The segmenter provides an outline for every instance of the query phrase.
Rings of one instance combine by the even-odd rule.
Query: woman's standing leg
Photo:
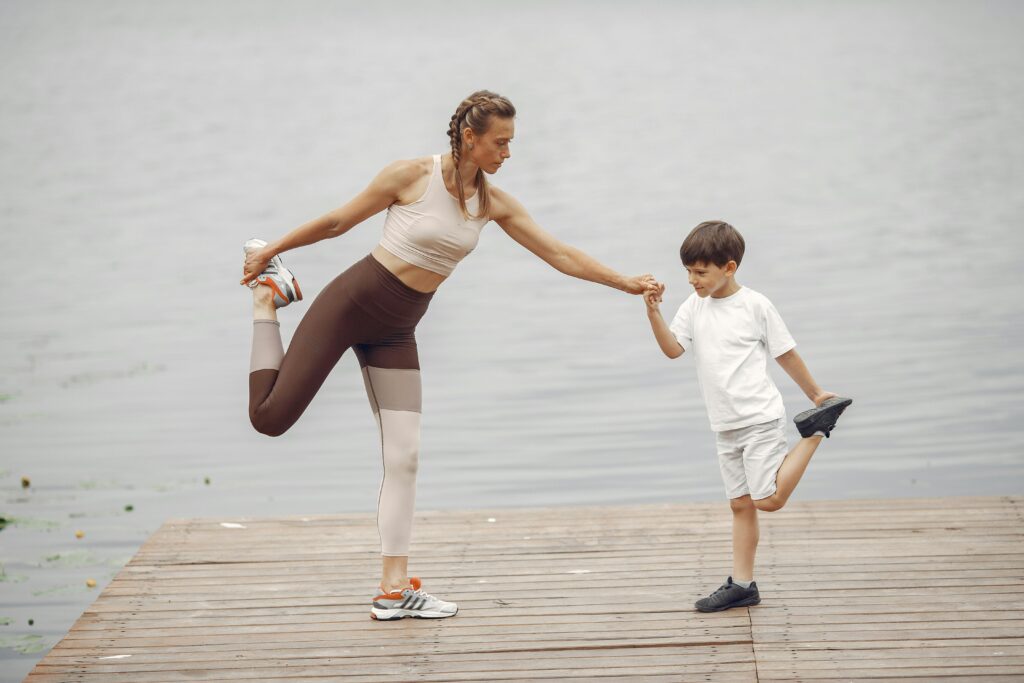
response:
[[[458,613],[458,604],[441,600],[421,590],[419,578],[408,576],[408,558],[414,510],[420,434],[421,386],[418,358],[413,331],[388,338],[381,344],[354,346],[362,371],[369,401],[380,431],[383,474],[378,503],[378,528],[381,540],[382,558],[381,593],[373,598],[371,617],[380,620],[400,619],[409,616],[425,618],[447,618]]]
[[[418,355],[413,334],[409,333],[401,339],[391,339],[387,345],[356,345],[354,349],[360,363],[369,402],[379,429],[383,472],[378,502],[378,529],[380,534],[383,571],[381,588],[386,592],[402,589],[410,585],[407,564],[415,501],[420,435],[421,403],[421,385]]]

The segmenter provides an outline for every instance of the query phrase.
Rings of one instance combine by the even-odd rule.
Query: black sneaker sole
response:
[[[808,437],[819,431],[823,431],[827,439],[835,427],[839,417],[853,401],[851,398],[835,397],[824,401],[821,406],[801,412],[793,419],[802,437]]]
[[[737,602],[731,603],[718,607],[703,607],[699,605],[695,605],[697,610],[704,613],[718,612],[740,607],[753,606],[760,603],[760,598],[759,597],[746,598]]]

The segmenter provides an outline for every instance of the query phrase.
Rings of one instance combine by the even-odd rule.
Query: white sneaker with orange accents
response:
[[[411,587],[398,591],[377,594],[372,600],[371,617],[376,620],[394,620],[406,617],[425,618],[444,618],[454,616],[458,613],[458,607],[456,603],[443,601],[421,590],[421,580],[416,577],[410,577]]]
[[[275,308],[282,308],[292,302],[302,300],[302,294],[297,281],[293,274],[284,265],[279,255],[274,255],[261,274],[248,283],[249,288],[254,288],[260,285],[268,286],[274,293],[274,302]],[[256,238],[250,238],[243,246],[243,251],[246,255],[251,251],[265,247],[267,242]]]

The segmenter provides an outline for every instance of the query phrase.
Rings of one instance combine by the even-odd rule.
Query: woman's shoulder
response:
[[[384,167],[376,176],[374,183],[394,196],[401,197],[407,190],[425,182],[424,179],[430,175],[433,164],[433,157],[427,157],[393,161]]]
[[[397,180],[405,180],[408,184],[432,172],[433,164],[433,157],[429,156],[411,159],[405,159],[394,161],[384,167],[380,175],[386,175]]]
[[[489,219],[499,221],[503,218],[515,212],[517,208],[522,208],[522,205],[510,194],[494,184],[489,182],[488,185],[488,191],[490,207],[489,212]]]

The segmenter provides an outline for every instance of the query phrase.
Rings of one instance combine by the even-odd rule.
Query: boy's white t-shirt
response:
[[[767,369],[768,357],[775,358],[794,348],[796,344],[777,310],[765,296],[745,286],[735,293],[723,298],[701,297],[695,292],[681,305],[669,327],[684,351],[694,353],[699,385],[704,398],[712,430],[718,432],[759,424],[786,417],[782,398]]]

